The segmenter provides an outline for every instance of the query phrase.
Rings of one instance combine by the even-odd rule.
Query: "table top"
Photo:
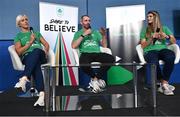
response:
[[[54,65],[46,64],[42,65],[42,67],[52,67],[50,68],[57,67],[74,67],[89,66],[137,66],[150,65],[154,65],[151,63],[105,63],[101,64],[95,63],[97,64],[58,64]]]

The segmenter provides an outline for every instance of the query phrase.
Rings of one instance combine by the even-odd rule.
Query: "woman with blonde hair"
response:
[[[174,95],[173,91],[175,90],[175,87],[171,85],[170,86],[168,82],[169,80],[174,67],[175,53],[167,48],[167,41],[168,43],[168,44],[172,44],[176,43],[176,40],[172,33],[168,27],[161,24],[160,17],[159,13],[156,11],[149,11],[147,14],[147,27],[142,30],[140,36],[140,42],[142,47],[144,51],[144,57],[148,64],[149,63],[153,63],[157,65],[157,78],[160,82],[161,83],[159,89],[158,87],[158,91],[166,95]],[[163,68],[161,69],[159,65],[159,60],[163,60],[164,62]]]
[[[26,85],[30,80],[32,75],[35,82],[35,87],[38,91],[39,93],[39,97],[37,101],[35,102],[34,106],[44,106],[44,88],[43,77],[41,69],[41,64],[43,64],[47,62],[47,54],[49,50],[49,45],[47,42],[40,33],[32,30],[29,25],[28,18],[26,15],[18,15],[16,18],[16,26],[20,28],[21,31],[15,36],[14,41],[15,45],[15,49],[17,53],[21,58],[22,62],[25,66],[22,77],[20,78],[18,83],[16,83],[15,88],[19,89],[24,92],[26,92]],[[45,49],[43,51],[42,45],[43,45]]]

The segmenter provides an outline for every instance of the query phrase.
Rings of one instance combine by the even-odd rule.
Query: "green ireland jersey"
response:
[[[158,40],[153,44],[151,44],[144,48],[144,51],[145,53],[152,50],[159,50],[157,51],[164,49],[166,49],[167,48],[166,39],[160,39],[162,40]],[[146,37],[146,28],[145,28],[141,31],[140,36],[141,41],[142,39],[146,39],[146,41],[150,40]],[[172,35],[172,33],[168,27],[164,26],[163,25],[162,30],[166,35]],[[153,33],[150,34],[153,35]]]
[[[21,46],[25,46],[28,42],[29,44],[31,33],[32,32],[19,32],[14,39],[14,43],[19,42],[21,43]],[[42,49],[42,48],[41,44],[40,39],[42,36],[39,32],[34,32],[35,36],[36,37],[34,42],[33,43],[21,56],[22,56],[32,51],[36,48],[38,48]]]
[[[93,52],[97,53],[100,53],[100,43],[99,43],[102,38],[102,36],[100,32],[98,31],[92,30],[92,33],[91,34],[84,37],[84,38],[79,46],[80,53],[95,53]],[[83,33],[83,29],[81,29],[81,30],[75,33],[73,40],[77,40]]]

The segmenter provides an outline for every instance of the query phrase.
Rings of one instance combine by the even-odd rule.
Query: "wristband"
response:
[[[85,37],[82,33],[81,36],[82,37],[84,38]]]

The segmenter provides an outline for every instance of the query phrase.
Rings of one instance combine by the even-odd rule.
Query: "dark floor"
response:
[[[145,90],[140,88],[138,92],[139,92],[138,95],[140,95],[144,106],[141,106],[137,108],[123,108],[111,109],[91,110],[86,110],[82,111],[82,110],[77,111],[73,110],[69,111],[58,111],[46,113],[42,107],[37,108],[33,107],[33,103],[36,101],[37,97],[29,98],[27,98],[17,97],[17,91],[14,89],[12,89],[3,93],[0,93],[0,116],[10,116],[14,115],[19,116],[35,116],[33,115],[40,116],[44,115],[42,116],[48,115],[46,116],[53,115],[55,116],[60,115],[107,115],[119,115],[130,116],[134,115],[139,116],[151,116],[155,115],[164,116],[180,116],[180,84],[174,84],[175,88],[176,86],[175,95],[173,96],[166,96],[159,93],[157,93],[157,108],[152,108],[149,102],[151,102],[150,100],[152,99],[150,94],[150,90]],[[121,86],[109,86],[105,92],[101,93],[101,95],[114,94],[119,93],[123,94],[124,93],[132,93],[133,91],[131,87],[131,83]],[[77,87],[57,87],[57,95],[92,95],[88,93],[82,93],[77,90]]]

